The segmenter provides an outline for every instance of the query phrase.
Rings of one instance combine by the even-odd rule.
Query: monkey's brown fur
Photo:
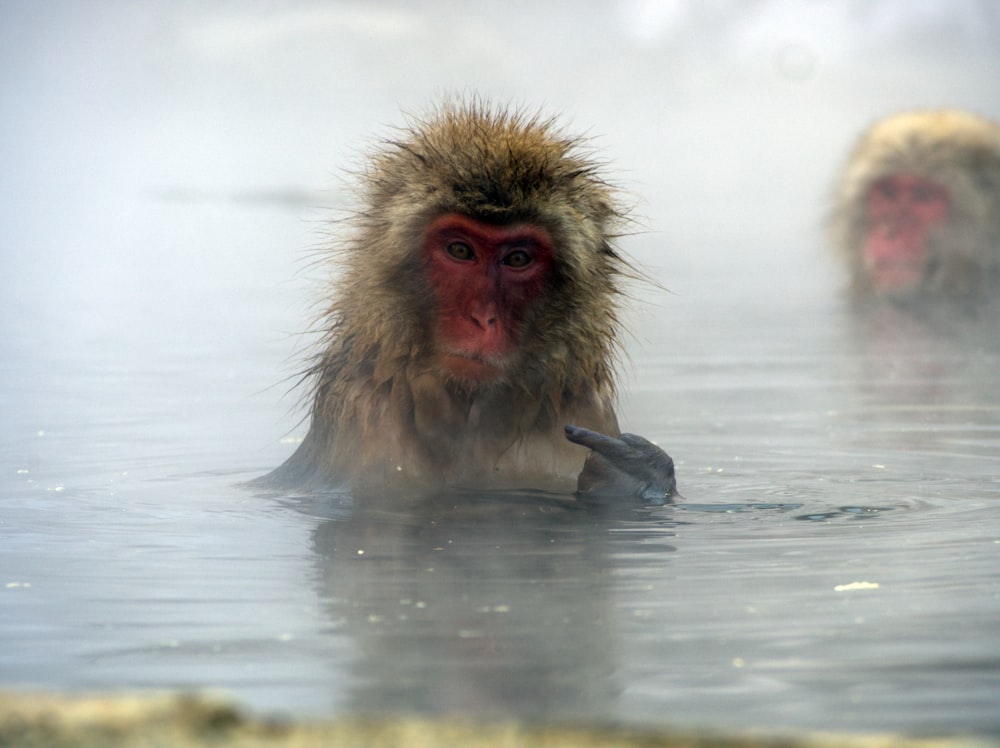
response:
[[[1000,290],[1000,124],[963,111],[945,110],[904,112],[875,123],[859,140],[839,177],[829,220],[830,239],[849,269],[851,288],[856,297],[865,298],[874,293],[864,268],[861,249],[866,230],[865,199],[873,183],[884,176],[903,173],[930,179],[946,187],[952,207],[948,219],[930,236],[930,271],[918,293],[922,296],[975,300]]]
[[[315,387],[309,433],[294,455],[268,478],[281,483],[320,483],[348,486],[356,491],[409,492],[451,486],[547,488],[572,491],[588,450],[567,442],[561,430],[568,421],[616,436],[619,431],[613,408],[619,281],[628,268],[611,246],[625,214],[580,140],[563,134],[552,121],[476,101],[446,103],[424,120],[414,122],[372,155],[360,181],[361,208],[349,223],[350,232],[333,256],[343,270],[325,318],[323,350],[310,373]],[[421,252],[424,230],[438,215],[455,212],[488,222],[528,221],[547,229],[555,246],[555,264],[546,288],[524,318],[516,359],[498,380],[478,387],[455,381],[433,363],[431,330],[436,311]]]

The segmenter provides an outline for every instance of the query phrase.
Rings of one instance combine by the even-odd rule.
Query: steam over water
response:
[[[0,11],[0,252],[0,687],[11,690],[219,689],[260,712],[329,717],[376,711],[726,728],[937,731],[1000,735],[1000,340],[995,321],[848,310],[821,231],[832,174],[862,127],[902,107],[956,106],[1000,118],[1000,17],[990,3],[845,2],[665,3],[438,5],[294,3],[256,10],[237,4],[108,2],[6,4]],[[328,268],[312,263],[351,197],[341,171],[358,167],[367,144],[447,92],[475,93],[560,115],[571,131],[587,133],[618,184],[635,198],[636,227],[619,245],[651,279],[632,287],[620,420],[674,455],[683,503],[614,518],[541,509],[533,496],[470,496],[462,509],[353,508],[344,496],[264,495],[238,485],[280,464],[306,430],[293,387]]]

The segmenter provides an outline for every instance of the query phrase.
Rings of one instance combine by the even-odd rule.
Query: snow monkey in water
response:
[[[643,438],[620,433],[613,402],[621,280],[630,270],[613,245],[625,217],[617,197],[585,150],[583,142],[562,132],[553,121],[475,101],[446,103],[373,153],[358,186],[361,206],[333,257],[340,271],[324,320],[325,340],[309,373],[313,388],[310,430],[294,455],[263,480],[272,484],[344,486],[355,494],[410,495],[469,488],[536,489],[573,494],[585,502],[634,498],[650,504],[664,504],[677,494],[671,457]]]
[[[972,114],[951,110],[907,112],[880,121],[865,133],[850,156],[840,176],[829,224],[832,240],[849,269],[852,292],[860,299],[879,297],[916,301],[928,298],[944,299],[977,305],[1000,291],[1000,124]]]

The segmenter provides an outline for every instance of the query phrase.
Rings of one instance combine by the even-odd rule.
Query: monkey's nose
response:
[[[499,316],[495,307],[490,305],[479,308],[476,308],[469,311],[469,317],[479,328],[485,332],[496,328],[499,323]]]
[[[478,327],[485,331],[496,326],[498,320],[496,316],[472,315],[472,318]]]

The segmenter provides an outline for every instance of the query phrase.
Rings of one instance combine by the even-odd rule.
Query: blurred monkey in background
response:
[[[966,112],[944,109],[901,113],[878,122],[861,137],[838,178],[829,223],[830,239],[849,270],[851,292],[857,300],[886,298],[915,304],[927,299],[955,301],[975,308],[1000,291],[1000,126],[991,120]]]

